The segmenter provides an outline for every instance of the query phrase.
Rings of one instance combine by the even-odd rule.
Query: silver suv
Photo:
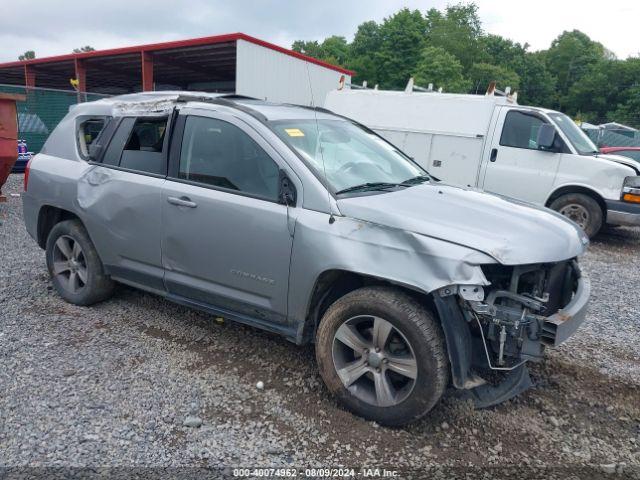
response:
[[[440,184],[400,151],[367,128],[325,110],[270,103],[233,96],[160,92],[123,96],[75,106],[50,136],[41,153],[32,160],[25,176],[24,217],[28,232],[46,252],[46,263],[56,290],[68,302],[86,306],[110,298],[116,281],[158,294],[175,302],[284,335],[297,345],[314,341],[320,373],[330,391],[351,411],[385,425],[401,425],[421,417],[437,403],[449,384],[483,407],[508,399],[531,385],[525,362],[542,360],[545,346],[555,346],[570,336],[584,319],[589,295],[589,281],[581,274],[576,260],[588,242],[578,227],[554,212],[476,191]]]

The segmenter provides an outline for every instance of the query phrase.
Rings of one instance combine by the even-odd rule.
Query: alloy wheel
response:
[[[80,244],[73,237],[66,235],[62,235],[56,240],[53,250],[53,262],[52,271],[54,276],[59,280],[61,285],[67,290],[72,293],[76,293],[86,286],[88,274],[86,260]]]
[[[337,329],[333,340],[332,353],[334,366],[341,381],[351,394],[366,403],[379,407],[389,407],[399,404],[409,396],[415,385],[418,372],[417,362],[413,349],[405,336],[387,320],[374,316],[356,316],[347,320]]]

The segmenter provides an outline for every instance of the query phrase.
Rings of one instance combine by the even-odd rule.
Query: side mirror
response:
[[[279,177],[279,203],[289,206],[295,206],[297,198],[296,188],[289,178],[284,170],[280,170]]]
[[[550,124],[542,124],[539,128],[536,141],[539,149],[546,150],[553,150],[555,140],[556,136],[556,130],[554,126]]]

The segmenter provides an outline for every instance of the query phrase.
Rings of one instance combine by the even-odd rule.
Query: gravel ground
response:
[[[399,470],[399,478],[429,476],[442,478],[483,472],[488,478],[521,477],[526,467],[528,478],[586,478],[617,477],[640,478],[640,324],[637,317],[640,300],[637,278],[640,231],[620,228],[606,232],[593,242],[581,263],[592,279],[593,300],[588,320],[568,343],[549,353],[546,363],[531,368],[536,387],[499,407],[478,411],[449,393],[427,418],[404,429],[388,429],[358,418],[341,409],[327,393],[317,372],[312,347],[298,347],[276,336],[236,324],[224,322],[133,289],[120,287],[113,299],[88,309],[64,303],[52,290],[42,252],[23,229],[20,198],[8,195],[20,192],[22,177],[13,174],[3,190],[10,198],[0,211],[0,467],[186,467],[228,468],[236,466],[281,467],[366,467]],[[258,381],[264,382],[264,389],[255,388]]]

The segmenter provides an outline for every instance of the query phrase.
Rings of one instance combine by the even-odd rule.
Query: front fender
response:
[[[415,233],[344,217],[337,217],[333,224],[329,224],[329,216],[325,213],[303,210],[298,218],[293,245],[289,282],[288,312],[290,321],[299,325],[304,322],[317,279],[327,270],[340,270],[377,278],[416,290],[427,293],[448,285],[457,284],[489,285],[479,265],[497,263],[494,259],[481,252],[462,246]]]

